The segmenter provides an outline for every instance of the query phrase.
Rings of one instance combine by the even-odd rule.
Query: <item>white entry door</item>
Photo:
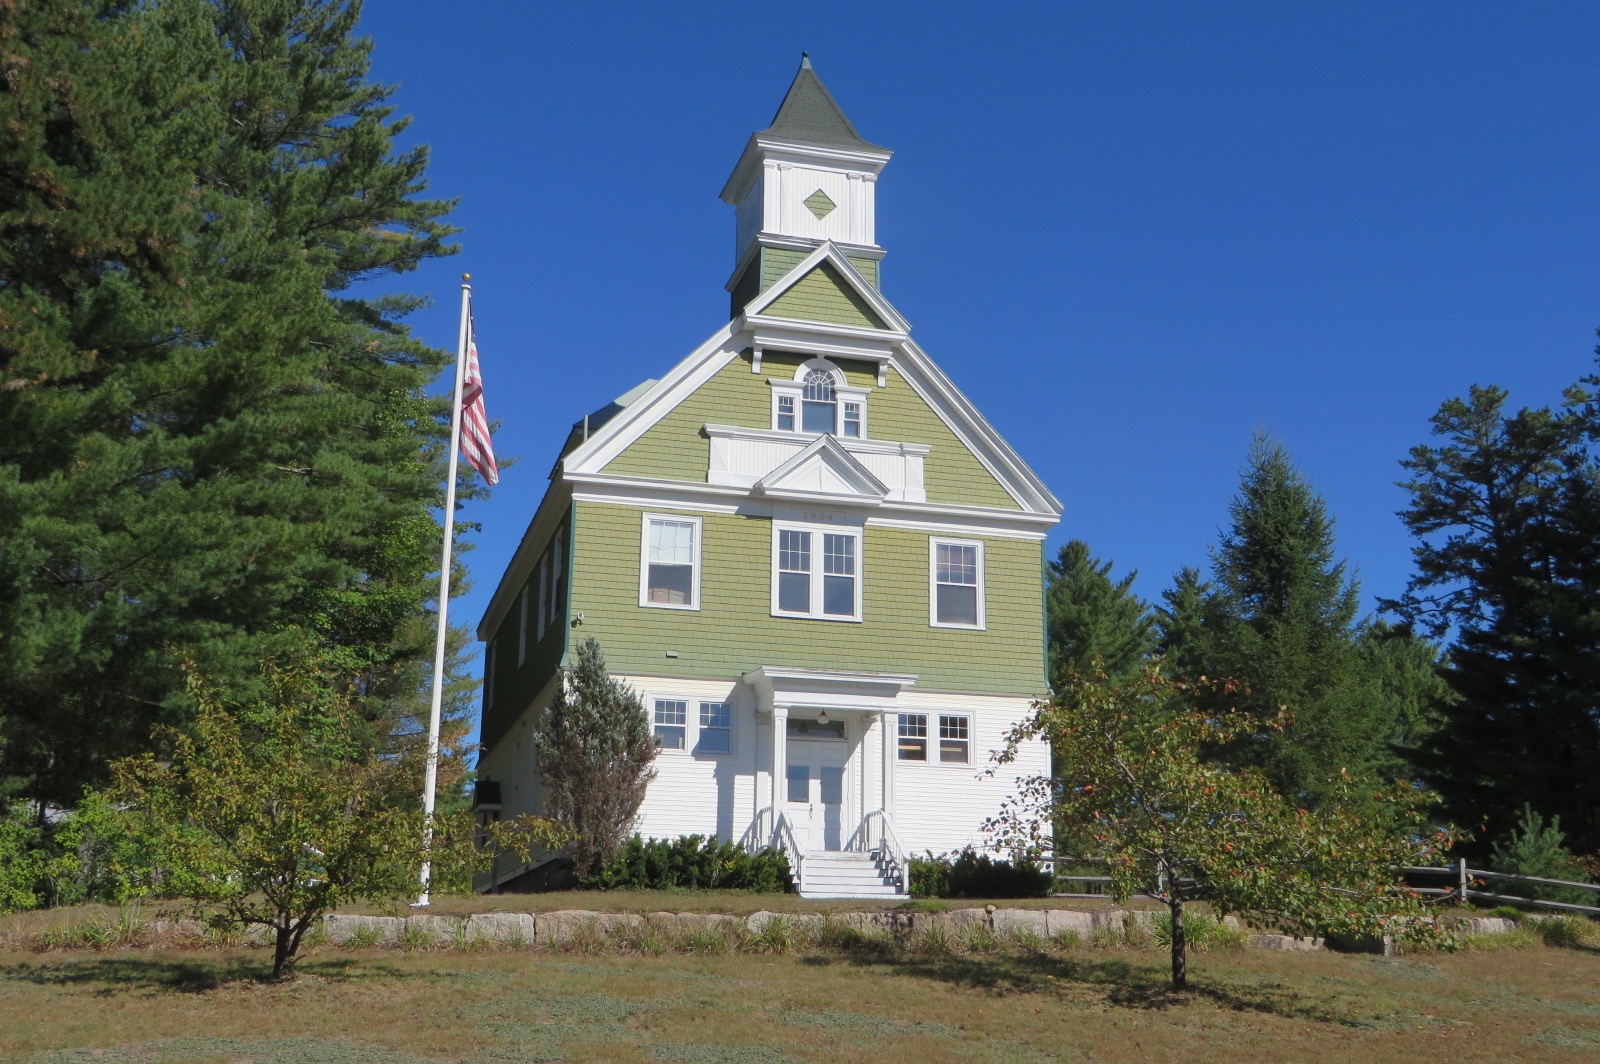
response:
[[[842,849],[844,842],[844,782],[847,745],[841,742],[790,739],[787,746],[786,795],[786,814],[795,831],[796,841],[804,852]]]

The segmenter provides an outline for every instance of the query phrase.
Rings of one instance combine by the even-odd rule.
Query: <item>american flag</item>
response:
[[[483,395],[483,386],[475,339],[475,328],[469,315],[467,361],[461,412],[462,416],[460,444],[463,454],[489,485],[495,485],[498,480],[498,471],[492,448]]]

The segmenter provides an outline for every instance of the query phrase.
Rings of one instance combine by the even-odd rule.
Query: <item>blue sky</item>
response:
[[[750,133],[769,123],[804,51],[862,135],[897,152],[878,185],[878,241],[887,248],[882,289],[913,324],[914,335],[1066,504],[1052,547],[1078,536],[1155,599],[1182,564],[1205,565],[1253,431],[1278,435],[1337,520],[1338,550],[1359,574],[1366,602],[1400,592],[1411,567],[1397,461],[1427,437],[1431,412],[1473,383],[1501,383],[1519,404],[1544,405],[1592,367],[1600,297],[1600,97],[1593,66],[1600,10],[1594,3],[1090,4],[452,4],[370,0],[362,25],[375,41],[374,77],[398,85],[397,110],[414,118],[405,142],[430,144],[432,192],[459,200],[462,252],[399,282],[437,300],[412,323],[424,340],[454,348],[459,273],[470,270],[496,451],[523,459],[462,516],[481,525],[467,560],[475,587],[453,605],[453,619],[475,625],[540,498],[558,446],[572,420],[674,364],[726,321],[734,219],[717,195]]]

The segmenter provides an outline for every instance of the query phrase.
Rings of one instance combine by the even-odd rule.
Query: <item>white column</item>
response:
[[[877,175],[868,173],[862,175],[862,236],[861,243],[875,246],[875,187]]]
[[[786,764],[787,706],[774,706],[772,713],[772,729],[773,733],[771,805],[775,824],[778,815],[783,812],[783,804],[786,799]]]
[[[845,175],[847,183],[848,213],[848,240],[858,244],[869,243],[870,239],[866,235],[865,198],[863,188],[862,173],[850,172]]]
[[[780,183],[778,173],[778,164],[772,160],[766,160],[763,165],[762,194],[762,215],[757,231],[775,232],[779,231],[780,204]]]
[[[897,739],[898,715],[893,712],[882,712],[880,716],[880,730],[882,737],[882,753],[881,790],[882,808],[886,814],[892,815],[892,805],[894,797],[893,780]]]

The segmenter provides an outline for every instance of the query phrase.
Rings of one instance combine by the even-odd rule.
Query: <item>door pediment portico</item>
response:
[[[756,710],[764,714],[772,713],[775,708],[805,710],[850,710],[878,713],[890,712],[896,709],[899,694],[916,683],[916,675],[870,672],[862,672],[764,665],[744,674],[742,678],[756,693]]]

